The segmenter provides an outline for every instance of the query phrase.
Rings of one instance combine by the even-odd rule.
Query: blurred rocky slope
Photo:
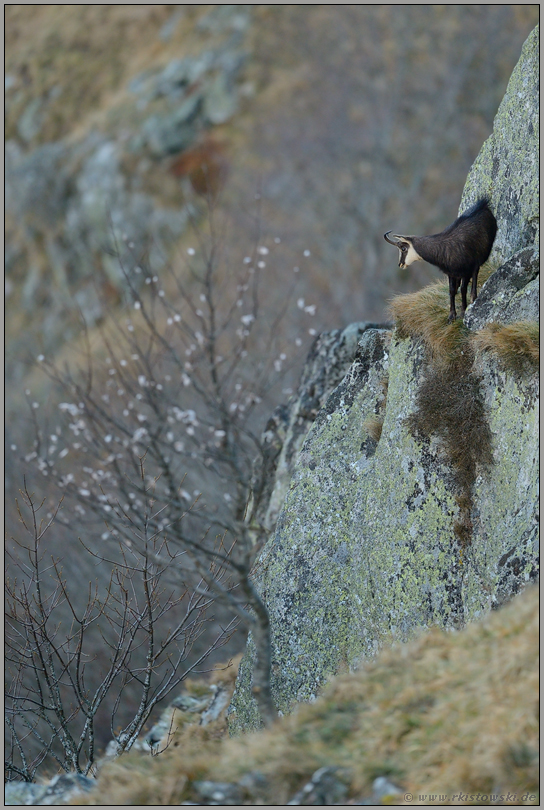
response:
[[[11,783],[6,790],[6,804],[119,806],[130,805],[300,806],[501,804],[538,805],[538,591],[532,587],[501,610],[475,623],[461,633],[446,633],[435,629],[408,645],[397,645],[357,672],[332,679],[326,691],[315,702],[278,721],[271,729],[233,739],[225,738],[224,717],[212,714],[220,696],[230,693],[228,673],[217,672],[212,688],[193,683],[164,713],[161,724],[150,731],[135,750],[112,762],[103,761],[96,779],[67,774],[39,784]],[[170,745],[157,756],[150,756],[149,743],[159,737]]]
[[[485,143],[467,178],[462,205],[487,193],[498,220],[498,238],[490,259],[497,269],[483,285],[479,299],[467,310],[465,323],[447,324],[447,284],[437,284],[418,293],[398,297],[393,303],[397,329],[363,329],[354,360],[340,384],[322,398],[314,423],[301,417],[308,380],[289,409],[285,437],[298,427],[297,450],[267,488],[275,510],[285,494],[275,532],[256,563],[260,584],[271,618],[273,693],[279,709],[286,713],[301,701],[314,699],[330,675],[372,657],[387,640],[406,640],[427,626],[461,627],[503,603],[538,577],[539,384],[538,373],[538,99],[539,28],[529,35],[494,122],[493,134]],[[231,728],[236,731],[259,727],[260,720],[251,692],[253,646],[250,639],[231,708]],[[342,336],[336,335],[328,355],[342,357]]]
[[[90,326],[126,303],[126,276],[137,274],[139,259],[158,272],[187,233],[190,218],[203,212],[202,192],[215,194],[228,173],[230,178],[222,203],[235,211],[250,209],[257,187],[263,197],[263,227],[313,251],[306,283],[324,309],[323,327],[359,318],[383,318],[384,298],[393,290],[411,290],[432,272],[418,267],[411,278],[399,278],[379,236],[390,222],[401,221],[415,231],[429,230],[450,218],[467,168],[486,134],[522,40],[535,22],[537,6],[415,7],[218,5],[213,6],[12,6],[6,8],[6,262],[8,379],[23,379],[38,348],[55,351],[80,331],[79,311]],[[237,239],[242,238],[246,222],[239,217]]]

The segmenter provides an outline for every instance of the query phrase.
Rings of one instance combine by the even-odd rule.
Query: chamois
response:
[[[384,234],[384,239],[399,249],[399,267],[404,269],[417,260],[424,260],[442,270],[449,278],[450,309],[448,323],[453,322],[457,317],[455,305],[455,297],[460,285],[462,302],[461,318],[464,314],[467,306],[467,294],[468,282],[472,278],[471,293],[471,304],[477,299],[477,281],[479,269],[489,257],[497,230],[496,220],[489,207],[489,200],[485,197],[480,199],[469,209],[455,220],[455,222],[440,233],[428,236],[408,236],[393,234],[392,239],[388,238],[391,231]]]

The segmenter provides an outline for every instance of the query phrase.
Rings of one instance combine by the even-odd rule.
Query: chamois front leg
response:
[[[455,305],[455,297],[460,284],[460,280],[453,277],[449,275],[449,283],[450,305],[450,311],[448,319],[448,323],[451,323],[456,320],[457,316]]]

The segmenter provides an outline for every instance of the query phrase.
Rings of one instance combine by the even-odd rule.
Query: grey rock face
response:
[[[138,277],[140,263],[144,258],[156,273],[163,267],[175,241],[195,212],[189,183],[183,191],[180,186],[178,207],[158,205],[157,196],[142,190],[152,163],[194,147],[200,134],[230,119],[238,108],[238,83],[248,55],[242,46],[250,14],[246,7],[222,6],[205,17],[203,31],[228,33],[227,37],[193,55],[172,60],[162,68],[152,68],[134,77],[129,83],[129,102],[112,116],[112,126],[105,134],[92,131],[77,141],[49,143],[27,153],[26,148],[39,133],[42,111],[48,99],[32,99],[18,122],[22,146],[13,141],[6,145],[7,255],[21,257],[18,266],[27,278],[21,282],[23,305],[31,311],[38,302],[45,311],[40,329],[49,350],[72,334],[67,324],[74,298],[89,326],[104,317],[104,299],[115,304],[131,300],[130,286],[138,287],[144,277]],[[180,15],[177,9],[170,21],[174,27]],[[49,94],[50,99],[61,89],[56,87]],[[9,262],[15,276],[15,262]]]
[[[239,32],[245,31],[249,25],[250,21],[249,6],[241,4],[221,4],[213,7],[211,11],[199,20],[197,24],[197,29],[217,34],[230,31]]]
[[[539,250],[535,247],[528,247],[517,252],[494,272],[483,286],[475,303],[468,307],[464,320],[465,325],[472,330],[480,329],[489,322],[510,323],[523,320],[539,321]]]
[[[484,144],[469,173],[462,197],[460,212],[467,209],[471,203],[484,194],[490,198],[491,206],[499,225],[498,231],[490,258],[491,263],[500,266],[521,249],[538,244],[539,234],[539,26],[529,35],[523,47],[521,56],[513,72],[494,121],[493,132]]]
[[[244,795],[242,788],[234,784],[209,781],[196,781],[193,786],[196,793],[204,805],[237,806],[242,806]]]
[[[148,117],[142,125],[140,138],[133,141],[136,149],[147,148],[153,157],[160,158],[186,150],[194,144],[200,132],[208,127],[225,123],[235,114],[238,108],[237,80],[248,55],[240,47],[241,41],[238,35],[233,40],[217,50],[205,50],[196,56],[172,60],[158,76],[141,75],[131,82],[131,90],[140,96],[144,106],[155,100],[154,107],[157,111]]]
[[[193,124],[202,104],[202,94],[196,93],[183,101],[177,109],[170,113],[162,116],[154,115],[147,119],[142,128],[143,139],[153,156],[159,157],[180,152],[190,147],[196,139],[197,129]]]
[[[489,450],[477,461],[464,504],[458,493],[455,468],[438,434],[413,435],[408,420],[418,410],[418,392],[429,375],[429,357],[423,344],[387,331],[371,330],[363,334],[355,361],[326,400],[305,437],[303,422],[293,458],[294,468],[274,533],[258,559],[259,586],[270,615],[272,638],[272,691],[278,710],[288,713],[299,701],[312,701],[329,676],[373,656],[383,644],[410,638],[416,632],[434,625],[455,629],[501,605],[538,576],[538,376],[532,372],[509,373],[489,354],[480,355],[463,373],[470,373],[490,441]],[[494,319],[508,324],[536,313],[538,180],[535,145],[538,104],[536,77],[538,39],[535,31],[528,39],[496,118],[493,136],[486,142],[467,180],[461,211],[482,193],[490,196],[499,226],[492,260],[498,267],[467,314],[466,323],[474,330]],[[258,727],[261,723],[251,691],[253,645],[250,637],[228,719],[233,733]],[[439,414],[442,396],[438,390],[432,405]],[[372,421],[381,423],[381,433],[364,428]],[[469,539],[461,541],[461,525],[469,525]],[[289,424],[289,414],[282,414],[283,425]]]
[[[65,215],[70,185],[69,172],[66,163],[66,147],[61,143],[45,144],[27,155],[13,142],[6,144],[6,211],[12,214],[33,229],[46,229],[56,225]]]
[[[79,795],[91,791],[95,785],[95,780],[79,774],[61,774],[55,777],[47,784],[31,784],[24,782],[9,782],[5,788],[5,805],[44,806],[53,806],[66,804]]]
[[[334,330],[319,335],[311,349],[303,370],[298,390],[287,405],[278,406],[268,423],[263,435],[264,461],[261,467],[255,471],[253,486],[253,499],[250,505],[251,522],[262,529],[260,540],[275,528],[277,518],[287,492],[298,454],[310,428],[330,394],[341,381],[351,366],[357,352],[359,341],[367,330],[387,328],[386,324],[359,322],[350,325],[343,330]]]
[[[122,149],[117,143],[94,133],[72,146],[62,142],[47,144],[26,155],[14,144],[7,149],[6,210],[19,230],[25,233],[28,247],[35,241],[41,242],[45,256],[41,257],[48,270],[30,262],[22,300],[29,307],[33,306],[35,296],[43,292],[45,273],[52,275],[55,285],[54,317],[50,329],[60,328],[59,310],[74,295],[88,324],[93,324],[103,316],[103,308],[96,288],[106,278],[122,295],[128,295],[130,285],[139,286],[144,276],[138,276],[140,258],[147,250],[153,267],[158,270],[163,266],[171,239],[183,232],[189,211],[158,208],[151,196],[133,188],[121,167]]]
[[[19,806],[32,805],[34,801],[37,797],[43,794],[45,786],[22,781],[12,781],[5,784],[5,806],[13,806],[11,805]]]
[[[337,768],[324,766],[316,771],[309,782],[288,802],[288,806],[327,806],[341,804],[346,798],[348,792],[349,776]]]
[[[43,102],[41,98],[34,98],[27,106],[20,118],[17,124],[17,131],[23,141],[28,142],[32,141],[34,137],[38,135],[42,125],[43,115]]]
[[[475,304],[467,309],[465,324],[471,329],[478,329],[492,321],[510,323],[520,320],[539,320],[539,284],[536,278],[539,272],[539,96],[539,29],[538,25],[525,42],[520,59],[512,74],[503,100],[496,115],[492,134],[484,144],[468,175],[463,194],[460,211],[484,194],[488,196],[498,223],[498,231],[489,261],[498,268],[482,288]]]
[[[226,123],[235,113],[238,107],[238,97],[236,89],[225,73],[219,73],[209,85],[204,99],[203,112],[205,121],[210,124],[215,125]]]

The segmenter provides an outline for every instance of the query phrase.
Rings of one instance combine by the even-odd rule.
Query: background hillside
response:
[[[83,158],[105,142],[118,148],[119,174],[129,196],[136,191],[150,196],[152,210],[178,214],[178,223],[164,219],[172,231],[169,250],[180,237],[180,214],[194,192],[178,165],[184,139],[161,146],[144,136],[177,105],[175,80],[161,90],[152,85],[175,60],[220,52],[232,86],[222,92],[218,81],[208,116],[184,142],[190,151],[213,137],[230,178],[221,203],[235,216],[233,241],[245,238],[248,222],[240,214],[255,215],[255,192],[261,193],[262,232],[281,237],[298,257],[308,247],[312,260],[305,263],[301,291],[319,305],[320,326],[331,328],[359,319],[383,318],[385,301],[393,293],[414,290],[435,276],[427,265],[416,265],[409,275],[401,276],[382,238],[383,230],[394,226],[408,232],[434,232],[455,217],[465,176],[487,134],[524,40],[537,21],[537,5],[474,6],[302,6],[42,5],[32,10],[15,4],[6,8],[6,121],[8,189],[7,221],[8,363],[15,380],[22,380],[38,340],[57,348],[78,331],[71,321],[74,298],[92,322],[99,305],[89,277],[98,278],[114,305],[119,299],[119,279],[105,262],[98,235],[89,234],[89,228],[103,229],[101,220],[84,208],[78,229],[65,218],[77,216],[69,204],[86,191],[102,195],[113,211],[124,207],[98,175],[100,166],[81,174]],[[138,227],[138,213],[127,204],[121,214]],[[55,143],[58,153],[47,158],[37,149]],[[52,159],[58,160],[49,186],[45,175]]]

